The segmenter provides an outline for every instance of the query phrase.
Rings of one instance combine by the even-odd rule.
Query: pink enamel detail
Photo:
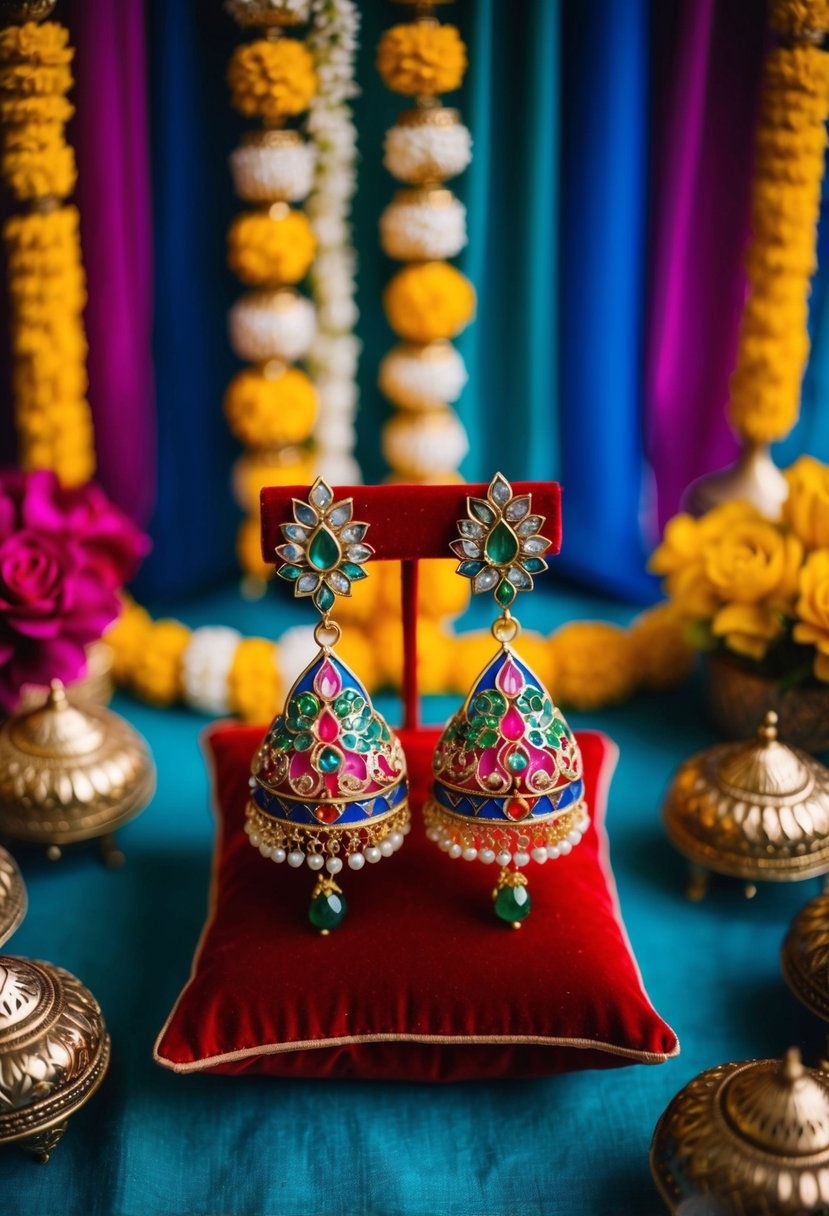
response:
[[[518,667],[511,658],[507,658],[496,678],[496,685],[507,697],[514,697],[523,689],[525,682],[523,675]]]
[[[332,700],[342,689],[342,683],[338,671],[330,661],[326,659],[316,674],[314,681],[314,690],[325,700]]]
[[[511,740],[518,740],[524,735],[525,725],[520,713],[514,705],[512,705],[502,719],[500,725],[500,732],[504,738]]]
[[[329,743],[334,741],[338,738],[339,732],[339,725],[336,718],[329,709],[325,709],[318,719],[318,734],[321,741]]]
[[[310,760],[310,751],[306,752],[295,752],[291,755],[290,766],[290,776],[292,780],[299,779],[306,776],[312,777],[316,785],[319,779],[319,774],[312,768]]]

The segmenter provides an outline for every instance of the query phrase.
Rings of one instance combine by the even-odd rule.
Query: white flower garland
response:
[[[333,482],[352,483],[362,480],[354,455],[355,433],[353,423],[357,405],[356,366],[359,345],[351,332],[357,320],[355,271],[357,259],[351,241],[349,215],[356,182],[356,134],[350,102],[359,91],[354,77],[360,16],[355,0],[312,0],[312,26],[306,42],[314,57],[319,85],[308,116],[307,129],[318,150],[313,190],[306,206],[318,243],[318,255],[310,273],[311,289],[317,311],[318,333],[307,363],[317,384],[325,383],[327,391],[321,394],[316,431],[318,472]],[[342,409],[343,402],[352,402],[349,413]],[[329,409],[330,400],[338,402],[336,412]]]

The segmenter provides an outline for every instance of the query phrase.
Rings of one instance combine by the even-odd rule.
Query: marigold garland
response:
[[[0,121],[2,125],[0,176],[14,201],[35,209],[10,217],[3,226],[9,284],[12,375],[20,464],[24,469],[51,468],[67,487],[88,482],[95,469],[92,422],[86,396],[86,341],[82,319],[86,296],[76,208],[60,203],[74,188],[76,177],[74,153],[65,140],[64,126],[74,111],[64,95],[73,84],[70,66],[73,55],[66,29],[55,22],[8,27],[0,32]]]
[[[467,325],[475,313],[475,292],[469,280],[451,265],[443,262],[428,262],[410,265],[397,272],[385,289],[384,306],[391,327],[400,336],[412,342],[423,343],[454,337]]]
[[[316,414],[317,396],[314,386],[307,374],[295,367],[278,368],[272,373],[254,368],[242,370],[231,382],[225,394],[224,409],[232,433],[243,443],[250,446],[279,447],[303,442],[310,432]]]
[[[799,410],[801,382],[809,351],[807,329],[809,282],[816,266],[816,233],[826,142],[825,120],[829,114],[829,55],[811,40],[816,31],[829,29],[829,6],[822,0],[776,0],[771,9],[771,26],[786,44],[769,51],[764,64],[761,113],[756,140],[756,159],[752,198],[752,241],[746,257],[749,296],[742,319],[737,363],[731,382],[729,417],[734,428],[749,442],[766,443],[783,438],[796,422]]]
[[[280,38],[276,40],[261,39],[238,46],[231,57],[227,75],[233,105],[243,116],[260,118],[269,123],[279,122],[302,113],[307,109],[316,91],[317,82],[312,55],[300,42],[290,38]]]
[[[446,24],[441,25],[428,20],[396,25],[384,32],[378,47],[377,68],[386,86],[392,91],[411,96],[432,96],[456,90],[460,85],[467,66],[466,48],[456,27]]]
[[[316,240],[308,218],[301,212],[292,210],[285,204],[278,204],[267,212],[254,212],[240,215],[234,220],[228,233],[228,264],[241,281],[249,286],[272,287],[297,284],[307,273],[316,253]]]

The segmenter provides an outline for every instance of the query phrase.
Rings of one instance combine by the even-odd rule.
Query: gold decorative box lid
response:
[[[72,974],[48,963],[0,955],[0,1143],[19,1142],[45,1162],[66,1127],[67,1119],[89,1099],[103,1079],[109,1063],[110,1043],[100,1008],[89,990]]]
[[[825,1213],[829,1204],[829,1077],[822,1071],[804,1067],[797,1049],[792,1047],[783,1059],[724,1064],[701,1073],[674,1097],[657,1124],[651,1146],[650,1160],[653,1177],[670,1211],[675,1212],[692,1197],[709,1202],[699,1210],[743,1216],[802,1216],[806,1213]]]
[[[108,834],[141,811],[155,792],[155,769],[145,740],[122,717],[103,707],[68,700],[61,684],[55,681],[44,704],[15,713],[0,728],[0,833],[28,842],[60,845]]]
[[[27,905],[26,891],[21,874],[12,856],[0,846],[0,947],[6,943],[23,920]]]
[[[803,879],[829,872],[829,771],[812,756],[777,739],[777,714],[768,712],[753,741],[717,745],[688,758],[677,771],[662,809],[666,830],[674,846],[699,867],[741,879],[783,881]]]
[[[829,1021],[829,893],[824,893],[807,903],[794,919],[782,947],[781,954],[782,971],[787,984],[798,999],[822,1019]]]

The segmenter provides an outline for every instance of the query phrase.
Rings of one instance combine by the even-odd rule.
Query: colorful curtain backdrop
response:
[[[558,574],[637,600],[656,594],[643,560],[690,479],[728,460],[735,450],[723,416],[744,288],[740,264],[746,237],[753,134],[764,27],[763,0],[600,0],[461,0],[443,15],[459,25],[469,45],[470,68],[458,101],[475,137],[474,163],[456,187],[469,210],[470,244],[461,262],[479,292],[478,319],[461,340],[471,379],[460,407],[472,444],[463,472],[471,479],[487,479],[497,466],[510,476],[558,477],[565,487],[565,543]],[[228,485],[235,448],[220,413],[223,390],[234,369],[224,319],[236,288],[224,265],[224,233],[235,210],[226,161],[240,128],[227,102],[224,72],[238,31],[217,0],[99,0],[70,10],[83,80],[77,125],[90,295],[91,373],[104,479],[139,516],[152,499],[155,551],[143,574],[143,594],[182,594],[233,577],[236,516]],[[391,340],[379,299],[392,267],[377,251],[377,218],[395,186],[381,165],[382,137],[403,103],[384,90],[374,69],[374,51],[381,29],[403,18],[396,4],[363,4],[357,112],[361,157],[355,228],[359,257],[361,368],[360,456],[368,480],[383,476],[378,430],[387,408],[375,387],[376,366]],[[815,284],[812,313],[814,351],[805,382],[803,418],[780,458],[808,449],[829,458],[829,306],[829,250]],[[93,144],[100,137],[119,170],[92,178]],[[131,302],[113,333],[113,298]],[[118,243],[105,245],[98,232],[120,226]],[[149,155],[136,116],[149,114]],[[116,273],[104,249],[122,250]],[[125,406],[117,394],[137,384]],[[118,71],[100,70],[108,54]]]

